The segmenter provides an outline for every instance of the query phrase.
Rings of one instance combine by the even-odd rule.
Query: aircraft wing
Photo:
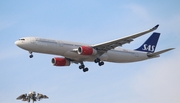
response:
[[[43,98],[50,98],[45,95],[43,95]]]
[[[37,97],[39,98],[37,99],[47,99],[49,98],[45,95],[41,94],[38,93]]]
[[[24,100],[25,98],[26,100],[27,94],[23,94],[16,98],[17,100],[22,99]]]
[[[124,45],[122,44],[130,43],[134,39],[148,33],[153,31],[157,29],[159,25],[157,25],[152,28],[148,30],[138,33],[125,37],[110,41],[94,45],[91,46],[96,49],[100,55],[101,55],[109,50],[114,49],[116,47]]]

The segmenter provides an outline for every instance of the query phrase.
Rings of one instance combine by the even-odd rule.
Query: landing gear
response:
[[[83,62],[83,61],[77,63],[80,63],[79,69],[82,69],[84,71],[82,72],[87,72],[89,69],[86,67],[85,66]],[[99,66],[105,65],[104,64],[104,62],[102,61],[98,58],[97,57],[94,61],[96,64],[97,62]]]
[[[83,62],[81,62],[81,66],[80,64],[79,69],[83,69],[83,72],[87,72],[89,69],[86,67],[85,66]]]
[[[96,64],[97,62],[99,66],[105,65],[104,64],[104,62],[102,61],[98,58],[97,57],[94,61]]]
[[[33,58],[32,52],[30,51],[29,50],[30,55],[28,56],[31,58]]]

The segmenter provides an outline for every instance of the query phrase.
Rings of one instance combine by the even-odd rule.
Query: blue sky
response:
[[[129,0],[125,1],[113,0],[114,1],[102,0],[93,0],[89,1],[85,0],[68,0],[64,1],[58,0],[20,0],[16,1],[12,0],[0,0],[0,35],[1,39],[0,44],[1,49],[0,54],[0,103],[21,103],[15,98],[19,95],[34,90],[34,91],[48,95],[50,99],[41,101],[41,103],[55,103],[59,102],[66,103],[101,103],[99,102],[108,103],[176,103],[180,102],[180,79],[180,68],[179,64],[180,58],[179,52],[180,30],[180,6],[179,8],[180,2],[178,0],[170,1],[144,1],[140,0],[134,1]],[[48,38],[73,41],[94,44],[99,43],[118,38],[142,31],[151,28],[157,24],[161,25],[156,31],[162,33],[156,50],[160,50],[172,47],[176,48],[175,50],[162,54],[160,58],[153,59],[140,62],[123,64],[109,63],[105,62],[104,66],[100,67],[93,63],[85,63],[88,68],[89,66],[89,72],[85,73],[78,69],[78,65],[74,64],[68,67],[53,67],[50,59],[56,56],[50,55],[34,53],[34,58],[30,59],[28,52],[17,47],[14,43],[18,38],[29,36],[43,37]],[[134,49],[138,47],[148,38],[150,34],[148,34],[137,39],[133,42],[131,44],[123,45],[124,48],[130,49]]]

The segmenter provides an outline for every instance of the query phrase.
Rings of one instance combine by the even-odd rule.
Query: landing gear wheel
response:
[[[81,65],[80,64],[79,69],[83,69],[85,66],[86,65]]]
[[[98,61],[96,62],[100,62],[100,59],[99,58],[95,59]]]
[[[86,72],[90,69],[86,68],[85,68],[84,67],[83,72]]]
[[[101,65],[104,65],[104,63],[105,62],[101,61]]]
[[[97,63],[97,60],[95,58],[94,62]]]
[[[95,63],[99,63],[100,61],[99,57],[98,59],[97,57],[94,61]]]
[[[99,66],[105,65],[104,64],[104,62],[102,60],[100,63],[99,61]]]
[[[79,65],[79,69],[82,69],[81,65],[80,67]]]
[[[28,57],[33,58],[33,55],[32,54]]]

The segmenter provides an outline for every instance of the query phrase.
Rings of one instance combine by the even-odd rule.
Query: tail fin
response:
[[[155,51],[158,40],[159,39],[160,33],[158,33],[154,32],[141,46],[137,49],[134,50],[140,51],[153,53]]]

